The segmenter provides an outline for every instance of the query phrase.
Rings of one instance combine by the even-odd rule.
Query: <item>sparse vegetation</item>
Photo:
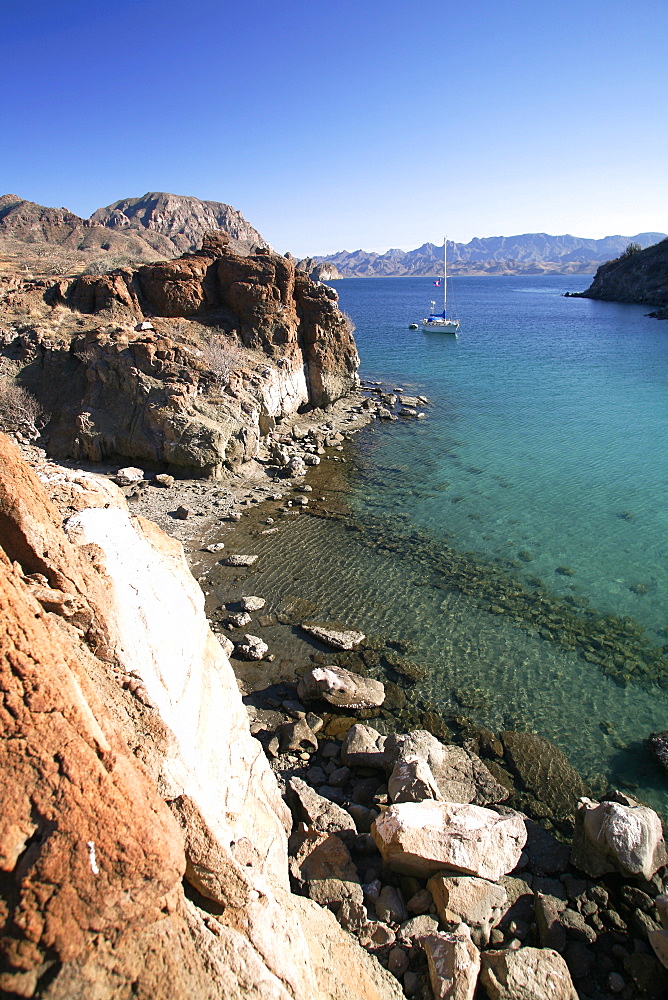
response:
[[[625,249],[624,253],[620,256],[623,258],[629,257],[634,255],[642,251],[642,247],[636,242],[630,242]]]
[[[215,383],[219,388],[226,386],[233,371],[237,369],[244,361],[244,355],[234,338],[234,330],[229,334],[225,334],[218,330],[214,330],[210,333],[209,338],[202,348],[202,359],[213,375]]]
[[[354,333],[356,328],[355,324],[349,314],[342,310],[342,314],[344,318],[344,324],[346,332],[352,336]]]
[[[35,440],[39,435],[41,429],[44,424],[44,413],[41,406],[35,397],[12,378],[7,377],[0,380],[0,428],[7,433],[23,436],[29,440]]]
[[[88,275],[102,275],[111,273],[121,268],[132,264],[131,257],[120,255],[111,255],[106,257],[94,260],[87,264],[82,273]]]

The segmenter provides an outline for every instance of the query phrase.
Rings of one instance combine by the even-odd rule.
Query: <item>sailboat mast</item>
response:
[[[444,318],[446,315],[447,287],[447,270],[446,247],[446,239],[444,236],[443,257],[444,262],[443,269],[443,308]]]

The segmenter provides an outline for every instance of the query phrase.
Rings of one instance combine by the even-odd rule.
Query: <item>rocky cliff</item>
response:
[[[303,409],[327,406],[356,387],[359,362],[349,320],[338,310],[336,291],[312,281],[291,262],[263,248],[245,257],[234,252],[220,231],[205,239],[202,251],[175,260],[57,282],[14,280],[5,284],[0,374],[14,374],[38,399],[48,417],[43,440],[53,456],[99,460],[114,455],[211,476],[255,456],[259,442],[282,416]]]
[[[662,314],[665,319],[668,302],[668,238],[656,245],[640,251],[625,254],[599,267],[591,285],[581,296],[591,298],[664,307]]]
[[[229,661],[206,625],[201,592],[187,569],[180,546],[148,522],[130,517],[121,493],[104,480],[48,466],[42,470],[43,484],[7,439],[0,435],[0,604],[4,624],[0,639],[0,771],[4,791],[0,818],[0,994],[45,1000],[116,1000],[121,997],[286,1000],[391,1000],[402,995],[395,980],[342,931],[331,913],[288,891],[287,834],[292,823],[259,743],[252,738]],[[57,507],[44,487],[60,499]]]

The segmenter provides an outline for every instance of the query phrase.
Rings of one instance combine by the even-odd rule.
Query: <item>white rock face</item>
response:
[[[263,411],[271,417],[278,418],[288,414],[295,413],[302,404],[308,402],[309,398],[305,366],[299,366],[293,369],[285,367],[280,369],[268,366],[264,377],[258,389]]]
[[[451,933],[441,932],[425,936],[419,941],[427,956],[431,983],[435,1000],[473,1000],[476,988],[480,966],[480,953],[472,942],[468,927],[462,924],[458,931]]]
[[[181,544],[143,518],[132,518],[121,508],[89,508],[70,518],[65,526],[70,539],[80,544],[94,543],[103,550],[107,573],[113,585],[116,610],[117,656],[123,666],[138,673],[153,703],[176,738],[172,754],[164,764],[165,798],[186,794],[193,798],[218,841],[229,844],[247,838],[264,861],[264,868],[288,887],[287,834],[292,822],[259,743],[250,736],[246,714],[228,658],[207,626],[202,593],[187,566]]]
[[[528,947],[513,951],[489,951],[482,954],[481,982],[491,1000],[578,1000],[566,962],[557,952],[548,948],[542,949]]]
[[[514,812],[503,816],[486,808],[467,804],[426,800],[421,802],[406,802],[393,805],[374,822],[371,832],[385,863],[394,870],[409,875],[428,876],[447,868],[455,873],[475,875],[494,881],[516,868],[527,836],[523,818]]]
[[[631,805],[610,801],[599,803],[587,798],[582,798],[577,812],[572,857],[573,864],[593,877],[597,877],[608,872],[620,871],[628,875],[642,874],[648,880],[667,860],[661,820],[651,808],[635,803]]]

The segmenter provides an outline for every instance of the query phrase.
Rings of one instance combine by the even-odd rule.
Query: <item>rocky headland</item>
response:
[[[608,262],[599,267],[589,288],[581,293],[575,293],[574,297],[579,297],[655,306],[660,308],[650,316],[664,319],[668,318],[668,240],[664,240],[656,245],[643,249],[633,247],[616,259]]]

